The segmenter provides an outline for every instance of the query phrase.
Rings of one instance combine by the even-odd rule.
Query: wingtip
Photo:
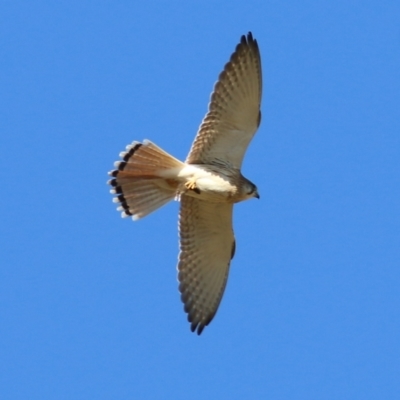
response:
[[[258,44],[256,38],[255,40],[251,31],[250,31],[246,34],[248,35],[242,35],[241,38],[240,43],[237,45],[236,50],[237,52],[240,48],[241,47],[247,47],[251,49],[260,57],[259,55],[259,51]]]
[[[244,44],[250,44],[254,42],[256,42],[251,31],[250,31],[246,34],[248,35],[242,35],[241,38],[241,43]]]
[[[204,329],[205,325],[203,325],[199,323],[192,323],[190,327],[191,332],[196,333],[197,333],[198,336],[200,336]]]

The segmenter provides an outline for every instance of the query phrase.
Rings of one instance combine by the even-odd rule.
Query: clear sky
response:
[[[2,1],[0,5],[0,171],[2,187],[1,205],[0,332],[0,399],[25,399],[399,399],[400,383],[400,1],[196,1],[190,2],[70,1]],[[137,223],[119,217],[105,181],[120,151],[133,140],[149,139],[184,160],[205,112],[214,82],[241,37],[250,30],[258,41],[262,57],[264,84],[261,127],[247,152],[242,173],[257,184],[261,198],[235,205],[234,218],[237,248],[223,302],[216,316],[200,337],[190,332],[177,289],[176,268],[178,249],[177,221],[178,205],[175,201]]]

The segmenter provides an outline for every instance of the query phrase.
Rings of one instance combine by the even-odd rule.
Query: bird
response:
[[[188,155],[183,163],[149,140],[135,141],[127,146],[109,174],[111,178],[108,183],[122,217],[132,217],[133,221],[142,218],[174,199],[180,202],[178,228],[179,226],[180,249],[177,266],[179,289],[191,330],[199,335],[213,319],[219,307],[227,282],[230,265],[235,253],[236,245],[232,222],[233,204],[252,198],[260,198],[256,185],[242,175],[241,168],[245,152],[261,122],[262,73],[260,52],[257,41],[250,32],[241,38],[214,86],[206,115],[202,121]]]

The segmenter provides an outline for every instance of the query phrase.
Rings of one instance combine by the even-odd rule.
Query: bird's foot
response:
[[[191,190],[198,194],[200,194],[200,190],[196,185],[196,184],[195,180],[191,180],[185,183],[185,185],[186,189]]]

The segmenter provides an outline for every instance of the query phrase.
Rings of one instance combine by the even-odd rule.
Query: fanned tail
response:
[[[135,142],[127,146],[126,151],[119,154],[122,160],[115,163],[116,169],[108,174],[113,177],[108,183],[114,188],[110,191],[117,196],[112,200],[120,205],[117,210],[122,212],[122,217],[132,216],[134,220],[142,218],[160,207],[171,200],[176,196],[176,190],[178,186],[178,182],[175,178],[184,165],[183,163],[167,153],[150,141],[146,140],[143,143]]]

